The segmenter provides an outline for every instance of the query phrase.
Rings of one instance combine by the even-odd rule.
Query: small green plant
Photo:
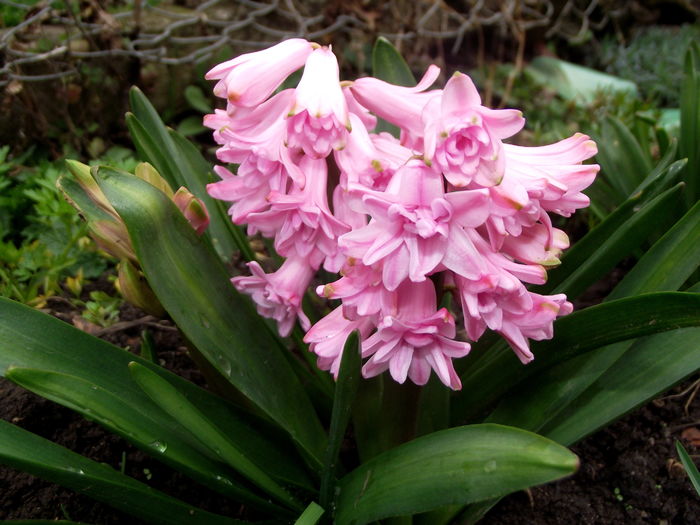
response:
[[[62,293],[62,284],[81,287],[84,281],[96,278],[107,269],[109,262],[98,250],[94,242],[88,236],[88,229],[75,210],[56,190],[56,183],[60,176],[66,172],[63,161],[49,161],[30,150],[19,158],[9,158],[9,147],[5,146],[0,149],[0,295],[40,308],[44,306],[48,297]],[[113,148],[105,152],[102,162],[132,170],[136,163],[132,152],[124,148]]]
[[[112,296],[102,291],[94,291],[90,293],[90,300],[84,303],[85,309],[82,315],[85,320],[102,327],[109,327],[118,321],[119,317],[119,308],[123,301],[121,298]]]
[[[55,184],[62,171],[59,163],[40,160],[29,166],[22,164],[28,159],[7,160],[7,149],[3,148],[3,168],[0,173],[0,187],[2,191],[0,198],[0,295],[37,307],[43,307],[47,297],[61,293],[61,282],[67,277],[76,275],[81,268],[85,278],[95,278],[106,269],[107,264],[104,258],[98,254],[94,245],[87,236],[87,228],[70,205],[57,195]]]

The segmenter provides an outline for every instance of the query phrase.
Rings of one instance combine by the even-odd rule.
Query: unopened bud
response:
[[[123,223],[106,220],[98,220],[87,223],[91,234],[100,249],[119,259],[129,259],[137,262],[136,256],[127,231]]]
[[[184,187],[180,187],[175,194],[172,199],[177,206],[194,229],[198,235],[203,234],[210,222],[210,218],[207,210],[203,202],[195,196]]]
[[[135,175],[141,179],[149,183],[160,190],[170,198],[173,198],[173,193],[172,189],[168,183],[151,164],[145,162],[137,165],[135,169]]]
[[[163,307],[143,275],[130,261],[123,259],[118,266],[118,279],[115,284],[119,292],[127,301],[140,308],[146,312],[157,317],[162,317],[165,312]]]
[[[102,191],[99,187],[93,176],[93,172],[89,166],[73,160],[67,160],[66,165],[68,169],[78,183],[89,199],[101,209],[106,212],[117,220],[120,220],[119,216]],[[82,214],[87,210],[82,210],[78,204],[64,190],[64,192],[69,199],[71,204],[78,209]]]

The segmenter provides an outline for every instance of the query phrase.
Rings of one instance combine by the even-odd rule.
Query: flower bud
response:
[[[184,187],[180,187],[172,198],[174,202],[195,230],[198,235],[202,235],[209,224],[210,218],[207,210],[203,202],[195,196]]]
[[[118,279],[115,284],[119,292],[127,301],[140,308],[146,312],[157,317],[161,317],[165,313],[164,309],[142,273],[129,261],[125,259],[118,264]]]

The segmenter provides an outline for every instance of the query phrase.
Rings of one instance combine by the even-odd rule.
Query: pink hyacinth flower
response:
[[[338,307],[311,327],[304,337],[304,341],[309,344],[309,350],[318,355],[317,364],[321,370],[329,370],[337,380],[345,341],[353,331],[358,330],[360,334],[360,338],[364,339],[374,326],[370,318],[359,318],[355,320],[350,320],[344,317],[342,307]]]
[[[441,90],[425,91],[435,82],[441,70],[435,65],[431,65],[417,85],[413,87],[398,86],[372,77],[366,77],[355,80],[350,88],[357,101],[376,115],[400,127],[402,131],[402,144],[413,147],[422,139],[423,126],[420,119],[426,105],[430,100],[440,96]]]
[[[298,257],[289,257],[276,272],[267,275],[257,262],[247,263],[252,275],[235,277],[231,280],[238,291],[250,295],[256,305],[258,313],[264,317],[277,321],[279,334],[284,337],[290,334],[295,322],[298,318],[303,330],[308,330],[311,324],[301,307],[302,298],[315,272],[305,259]]]
[[[272,192],[285,192],[288,184],[288,177],[286,171],[281,163],[269,160],[250,153],[239,167],[236,176],[223,166],[214,166],[215,173],[221,177],[221,181],[207,184],[207,192],[211,197],[233,203],[228,212],[233,222],[239,224],[247,224],[249,214],[269,210],[270,203],[267,197]]]
[[[216,79],[220,81],[214,86],[214,92],[216,96],[227,99],[230,103],[237,106],[250,107],[256,106],[268,98],[281,83],[292,73],[302,67],[316,45],[303,39],[293,38],[266,49],[260,51],[244,54],[216,66],[209,71],[204,77],[209,80]]]
[[[343,235],[337,243],[346,255],[359,259],[368,267],[380,262],[383,267],[383,281],[386,288],[393,291],[407,278],[416,282],[424,280],[439,264],[447,247],[452,206],[445,200],[441,175],[419,161],[415,160],[409,162],[395,173],[385,192],[375,192],[358,188],[365,211],[373,218],[368,225]]]
[[[382,304],[386,303],[389,292],[382,282],[382,272],[379,266],[374,267],[366,266],[351,258],[342,269],[342,277],[335,282],[317,287],[316,291],[318,295],[329,299],[341,299],[343,303],[343,315],[349,319],[371,316],[379,312]]]
[[[504,175],[505,163],[502,140],[513,135],[522,129],[525,122],[519,110],[492,110],[481,105],[481,99],[473,83],[467,75],[456,73],[447,83],[440,99],[433,99],[423,112],[425,127],[424,147],[426,159],[431,160],[442,171],[449,182],[456,187],[465,187],[473,180],[479,185],[485,187],[499,184]]]
[[[327,200],[327,165],[324,159],[315,159],[304,155],[299,162],[299,168],[305,175],[306,182],[303,188],[295,187],[286,194],[273,191],[266,197],[271,206],[266,211],[248,214],[247,219],[249,232],[254,233],[259,231],[267,237],[275,238],[275,248],[279,254],[286,257],[295,255],[307,259],[308,263],[316,268],[327,258],[333,259],[337,251],[337,238],[349,230],[348,226],[337,219],[330,211]]]
[[[395,381],[403,384],[407,377],[419,386],[427,383],[432,368],[443,383],[454,390],[461,389],[461,382],[452,365],[452,359],[466,356],[470,349],[470,344],[453,340],[456,331],[454,318],[444,307],[436,311],[436,300],[434,287],[431,281],[415,283],[406,280],[393,295],[393,305],[384,305],[383,312],[387,312],[378,324],[377,332],[365,340],[362,345],[362,357],[371,357],[362,368],[363,377],[370,378],[388,370]]]
[[[308,57],[302,77],[295,91],[295,99],[287,120],[287,137],[289,148],[302,148],[307,155],[318,158],[326,157],[332,149],[339,149],[344,146],[347,133],[351,128],[346,100],[339,82],[339,71],[336,57],[329,48],[323,47],[313,51]]]
[[[526,189],[530,198],[537,199],[543,209],[568,217],[576,210],[588,206],[590,200],[581,191],[589,186],[594,180],[599,168],[598,164],[582,164],[582,162],[594,156],[597,152],[596,144],[586,135],[578,133],[570,137],[551,145],[536,147],[526,147],[510,145],[504,145],[507,162],[506,171],[510,180],[516,181]]]
[[[573,305],[567,301],[564,294],[544,296],[529,292],[533,305],[531,309],[523,313],[515,313],[504,311],[502,327],[498,332],[506,339],[522,363],[526,364],[535,358],[530,350],[528,339],[539,340],[551,339],[553,335],[553,323],[557,317],[567,315],[573,311]]]

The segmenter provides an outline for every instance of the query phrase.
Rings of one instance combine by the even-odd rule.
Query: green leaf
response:
[[[675,154],[675,144],[670,147],[666,157],[662,159],[654,170],[640,186],[636,188],[632,195],[610,214],[597,226],[565,252],[562,258],[562,265],[549,273],[548,281],[545,285],[533,287],[533,291],[543,294],[550,293],[582,266],[593,257],[604,260],[608,259],[607,250],[617,251],[618,247],[612,243],[604,244],[634,215],[653,198],[667,190],[679,175],[684,165],[684,160],[669,164]],[[587,280],[592,283],[590,276]]]
[[[697,493],[700,495],[700,472],[683,446],[680,441],[676,440],[675,444],[678,455]]]
[[[205,114],[213,112],[210,102],[205,95],[203,91],[200,87],[193,85],[188,85],[184,91],[184,96],[189,105],[193,108]]]
[[[243,522],[201,510],[158,491],[105,465],[83,457],[67,449],[0,419],[0,461],[5,464],[82,493],[127,513],[155,524],[173,525],[177,524],[190,525],[201,523],[231,525]]]
[[[238,444],[251,459],[275,475],[278,480],[307,487],[310,483],[289,452],[281,453],[273,430],[210,393],[155,365],[47,315],[0,297],[0,372],[3,376],[10,365],[14,365],[13,378],[25,387],[97,421],[111,431],[123,437],[141,449],[213,489],[235,499],[274,513],[284,510],[230,480],[237,480],[235,472],[215,460],[201,444],[183,432],[179,423],[159,410],[133,381],[127,369],[128,362],[137,361],[157,373],[187,395],[188,399],[210,419],[219,422],[227,434],[236,438]],[[19,367],[35,369],[20,371]]]
[[[700,202],[698,202],[669,230],[653,245],[608,296],[606,300],[621,298],[635,294],[656,291],[670,291],[679,289],[700,265]]]
[[[337,525],[362,524],[388,517],[409,515],[453,504],[464,504],[504,495],[533,485],[547,482],[573,473],[578,468],[578,458],[568,450],[542,437],[522,430],[496,425],[475,425],[445,430],[421,437],[382,454],[357,468],[341,480],[335,516]]]
[[[649,153],[643,151],[633,134],[620,120],[610,115],[602,121],[601,136],[596,139],[599,150],[596,158],[601,166],[601,172],[606,179],[618,192],[623,198],[631,195],[636,186],[648,175],[652,168]]]
[[[268,416],[288,432],[292,437],[319,465],[326,445],[325,433],[304,390],[281,352],[285,351],[271,335],[248,301],[238,294],[230,284],[227,270],[208,245],[199,239],[174,204],[155,188],[137,178],[103,168],[98,171],[98,183],[125,223],[142,267],[150,285],[167,311],[188,338],[216,369]]]
[[[249,260],[254,260],[254,256],[243,234],[231,221],[222,205],[210,197],[206,190],[206,184],[213,181],[211,167],[194,145],[175,131],[166,128],[156,111],[142,92],[135,86],[130,91],[130,102],[134,114],[127,114],[126,119],[130,133],[139,153],[153,164],[156,169],[169,183],[174,191],[183,185],[204,202],[210,214],[211,221],[206,233],[223,259],[228,261],[236,247]]]
[[[540,371],[592,350],[618,342],[675,329],[700,325],[700,296],[692,293],[664,292],[647,294],[612,301],[587,308],[558,319],[554,324],[554,339],[532,342],[531,347],[535,360],[526,366],[522,365],[509,349],[501,348],[482,358],[462,376],[463,391],[469,394],[457,396],[452,403],[452,420],[456,422],[468,420],[481,413],[505,394]]]
[[[313,501],[307,507],[302,514],[295,523],[295,525],[315,525],[319,521],[321,517],[324,513],[324,509]]]
[[[156,137],[150,134],[150,130],[146,128],[142,122],[133,113],[127,113],[125,119],[130,135],[139,155],[139,157],[151,163],[158,172],[168,183],[175,192],[181,185],[175,176],[168,156],[169,154],[159,143]]]
[[[169,134],[175,145],[182,155],[183,168],[186,173],[199,174],[188,178],[187,182],[189,190],[203,201],[210,215],[211,221],[207,231],[210,236],[213,246],[226,263],[234,250],[238,249],[246,260],[250,261],[255,260],[255,256],[242,229],[233,223],[227,213],[227,207],[224,202],[211,198],[206,190],[206,184],[214,181],[211,166],[202,156],[198,149],[188,140],[170,129]]]
[[[407,86],[411,86],[415,85],[416,81],[407,63],[397,49],[384,37],[379,37],[374,44],[372,54],[372,65],[373,75],[377,78],[396,85]]]
[[[372,53],[372,71],[374,77],[396,85],[407,86],[413,86],[417,83],[408,65],[397,49],[384,37],[379,37],[375,42]],[[375,130],[377,133],[385,131],[390,133],[394,136],[398,138],[400,131],[398,127],[382,119],[379,119]]]
[[[689,206],[695,203],[700,196],[700,187],[697,180],[700,175],[700,154],[697,147],[700,142],[700,47],[695,41],[689,47],[686,53],[684,64],[684,75],[681,87],[680,116],[680,156],[689,159],[684,175],[684,179],[688,185],[688,192],[686,196],[686,201]]]
[[[320,501],[321,507],[328,508],[333,496],[335,472],[341,445],[350,419],[352,406],[361,378],[361,354],[359,334],[353,331],[345,342],[334,396],[329,435],[329,439],[324,466],[321,477]]]
[[[619,366],[623,366],[632,346],[635,341],[627,341],[608,346],[546,370],[534,376],[524,385],[501,400],[500,404],[487,420],[494,422],[512,425],[538,432],[545,424],[567,408],[569,404],[592,384],[611,366],[619,360]],[[700,265],[700,203],[698,203],[649,250],[606,299],[611,300],[643,293],[678,289]],[[660,344],[665,340],[661,337],[656,339]]]
[[[176,131],[179,134],[185,137],[197,135],[208,131],[209,129],[202,125],[202,118],[199,116],[189,116],[180,121],[177,126]]]
[[[662,334],[655,335],[636,342],[631,349],[626,352],[623,359],[619,359],[586,390],[580,395],[563,411],[542,428],[541,433],[563,444],[572,444],[615,420],[663,392],[693,373],[700,368],[700,328],[685,328]]]
[[[132,376],[136,382],[153,401],[165,412],[174,418],[198,440],[216,455],[259,487],[282,502],[300,511],[302,507],[283,489],[276,483],[257,465],[253,462],[223,433],[221,429],[190,403],[184,394],[177,390],[174,386],[154,372],[135,362],[130,362],[129,367]]]

